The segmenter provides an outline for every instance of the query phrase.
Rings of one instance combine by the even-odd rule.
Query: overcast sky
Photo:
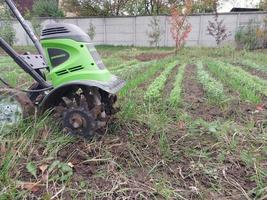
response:
[[[228,12],[234,7],[240,7],[249,8],[254,7],[261,1],[259,0],[233,0],[229,1],[221,0],[222,2],[222,7],[220,8],[220,12]]]

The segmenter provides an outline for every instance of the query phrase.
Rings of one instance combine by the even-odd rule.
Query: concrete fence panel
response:
[[[142,46],[150,46],[150,39],[148,35],[151,30],[150,24],[153,18],[152,16],[137,16],[135,17],[113,17],[101,18],[102,17],[79,18],[46,19],[40,19],[41,23],[43,27],[47,24],[55,22],[75,24],[81,28],[87,33],[91,23],[94,25],[96,34],[94,40],[93,40],[95,44],[125,45]],[[188,19],[192,26],[192,30],[186,43],[187,46],[203,46],[212,47],[216,46],[215,40],[208,34],[207,30],[208,22],[213,20],[213,14],[201,14],[199,15],[191,15]],[[250,20],[254,20],[257,23],[262,24],[267,15],[267,12],[251,12],[247,13],[228,13],[220,14],[219,19],[223,19],[228,31],[232,34],[230,36],[225,42],[225,44],[233,44],[236,31],[242,26],[246,26]],[[161,35],[160,40],[160,46],[175,46],[175,43],[172,37],[170,29],[170,16],[158,16]],[[18,22],[14,20],[13,25],[16,32],[16,45],[32,45],[32,43]]]

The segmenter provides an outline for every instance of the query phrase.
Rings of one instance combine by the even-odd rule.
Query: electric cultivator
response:
[[[24,91],[13,88],[5,81],[0,77],[1,81],[6,87],[0,89],[0,126],[13,126],[17,124],[24,118],[34,113],[36,107],[39,113],[43,113],[48,110],[55,116],[64,132],[91,138],[106,126],[110,116],[117,111],[113,106],[117,99],[116,94],[126,83],[114,76],[106,69],[88,35],[82,31],[79,27],[71,24],[57,23],[47,25],[42,31],[40,42],[25,21],[20,13],[11,0],[4,0],[31,39],[40,55],[32,55],[28,53],[21,55],[17,53],[0,37],[0,46],[22,69],[32,77],[35,81],[29,89]]]

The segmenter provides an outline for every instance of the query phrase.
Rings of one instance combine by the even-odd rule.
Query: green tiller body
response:
[[[0,45],[26,73],[30,74],[36,82],[24,93],[18,90],[13,88],[2,79],[0,80],[8,87],[0,89],[0,125],[11,126],[20,122],[23,117],[28,117],[35,106],[42,113],[48,110],[52,110],[53,115],[58,121],[64,132],[85,137],[91,137],[105,128],[112,115],[118,110],[113,107],[117,99],[116,93],[124,86],[125,82],[112,74],[106,68],[88,35],[78,27],[72,24],[58,23],[49,24],[42,29],[40,43],[11,0],[6,0],[6,2],[39,51],[39,55],[33,55],[29,54],[19,55],[0,37]]]

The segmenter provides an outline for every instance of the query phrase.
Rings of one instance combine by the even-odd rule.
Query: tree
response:
[[[161,35],[160,22],[159,17],[158,19],[155,15],[151,20],[149,25],[148,26],[152,29],[150,30],[152,31],[148,32],[148,37],[150,38],[150,42],[149,40],[151,46],[159,47],[159,43],[161,39]]]
[[[224,20],[219,20],[219,16],[217,10],[217,4],[218,3],[214,2],[214,6],[215,14],[213,18],[213,21],[208,21],[208,23],[209,23],[207,28],[208,34],[212,36],[215,40],[217,45],[218,46],[231,35],[231,33],[227,31],[227,29],[225,25],[224,24]]]
[[[261,0],[259,4],[258,5],[259,8],[266,11],[267,9],[267,0]]]
[[[184,6],[179,8],[175,7],[174,6],[171,10],[171,22],[170,20],[171,26],[171,30],[172,36],[175,41],[176,47],[176,54],[177,54],[179,49],[180,49],[184,46],[185,42],[188,37],[190,32],[191,32],[191,25],[188,21],[188,16],[191,12],[192,8],[192,4],[191,0],[186,0]]]
[[[0,10],[0,16],[1,20],[0,25],[0,37],[4,39],[8,44],[12,46],[15,43],[16,39],[16,33],[13,27],[12,23],[12,19],[11,14],[8,9],[6,5],[2,3],[4,2],[2,1],[1,0],[0,5],[3,8],[1,9]]]
[[[60,9],[59,8],[58,1],[56,0],[38,0],[34,2],[33,7],[33,14],[34,16],[43,17],[64,17],[64,14],[62,10]]]
[[[115,16],[124,15],[126,10],[126,8],[131,0],[68,0],[64,1],[63,6],[67,12],[75,12],[77,15],[82,16]]]
[[[216,9],[217,11],[217,7],[215,9],[214,4],[215,0],[198,0],[193,2],[192,11],[194,13],[208,13],[215,12]],[[218,7],[218,4],[216,4],[217,5]]]

